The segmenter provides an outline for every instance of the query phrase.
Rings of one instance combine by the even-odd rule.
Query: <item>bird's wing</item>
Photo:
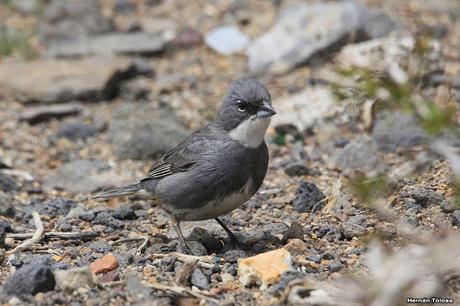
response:
[[[178,172],[184,172],[186,171],[200,160],[200,156],[206,151],[209,142],[208,140],[209,128],[207,132],[205,129],[196,131],[176,147],[168,152],[150,167],[148,175],[141,180],[142,181],[153,179],[159,179]]]

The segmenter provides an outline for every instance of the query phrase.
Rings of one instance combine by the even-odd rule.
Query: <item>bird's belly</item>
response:
[[[218,199],[211,201],[200,207],[188,210],[184,210],[176,213],[181,221],[197,221],[211,219],[224,215],[232,211],[240,206],[250,199],[254,193],[253,184],[252,179],[249,179],[245,186],[239,191],[233,193],[221,199]]]

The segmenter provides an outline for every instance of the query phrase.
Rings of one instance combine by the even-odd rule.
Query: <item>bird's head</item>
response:
[[[223,128],[229,132],[231,138],[238,141],[242,144],[248,147],[258,147],[262,142],[271,118],[276,112],[272,105],[270,94],[266,87],[257,80],[244,78],[236,81],[231,85],[225,98],[218,112],[216,121],[220,123]]]

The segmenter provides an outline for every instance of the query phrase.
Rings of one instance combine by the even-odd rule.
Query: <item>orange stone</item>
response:
[[[95,261],[90,265],[90,269],[93,274],[98,274],[106,272],[111,271],[117,268],[119,265],[117,258],[111,253],[110,253],[100,258]]]
[[[252,284],[258,284],[263,291],[270,285],[278,281],[283,273],[284,272],[292,268],[291,263],[291,256],[288,250],[283,248],[264,253],[251,257],[239,260],[238,267],[239,281],[245,286]]]

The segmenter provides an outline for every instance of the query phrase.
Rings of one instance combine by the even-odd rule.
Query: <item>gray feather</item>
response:
[[[109,199],[111,198],[124,196],[133,194],[142,189],[142,187],[140,183],[135,183],[137,184],[133,184],[126,186],[109,190],[95,195],[90,198],[92,199]]]

